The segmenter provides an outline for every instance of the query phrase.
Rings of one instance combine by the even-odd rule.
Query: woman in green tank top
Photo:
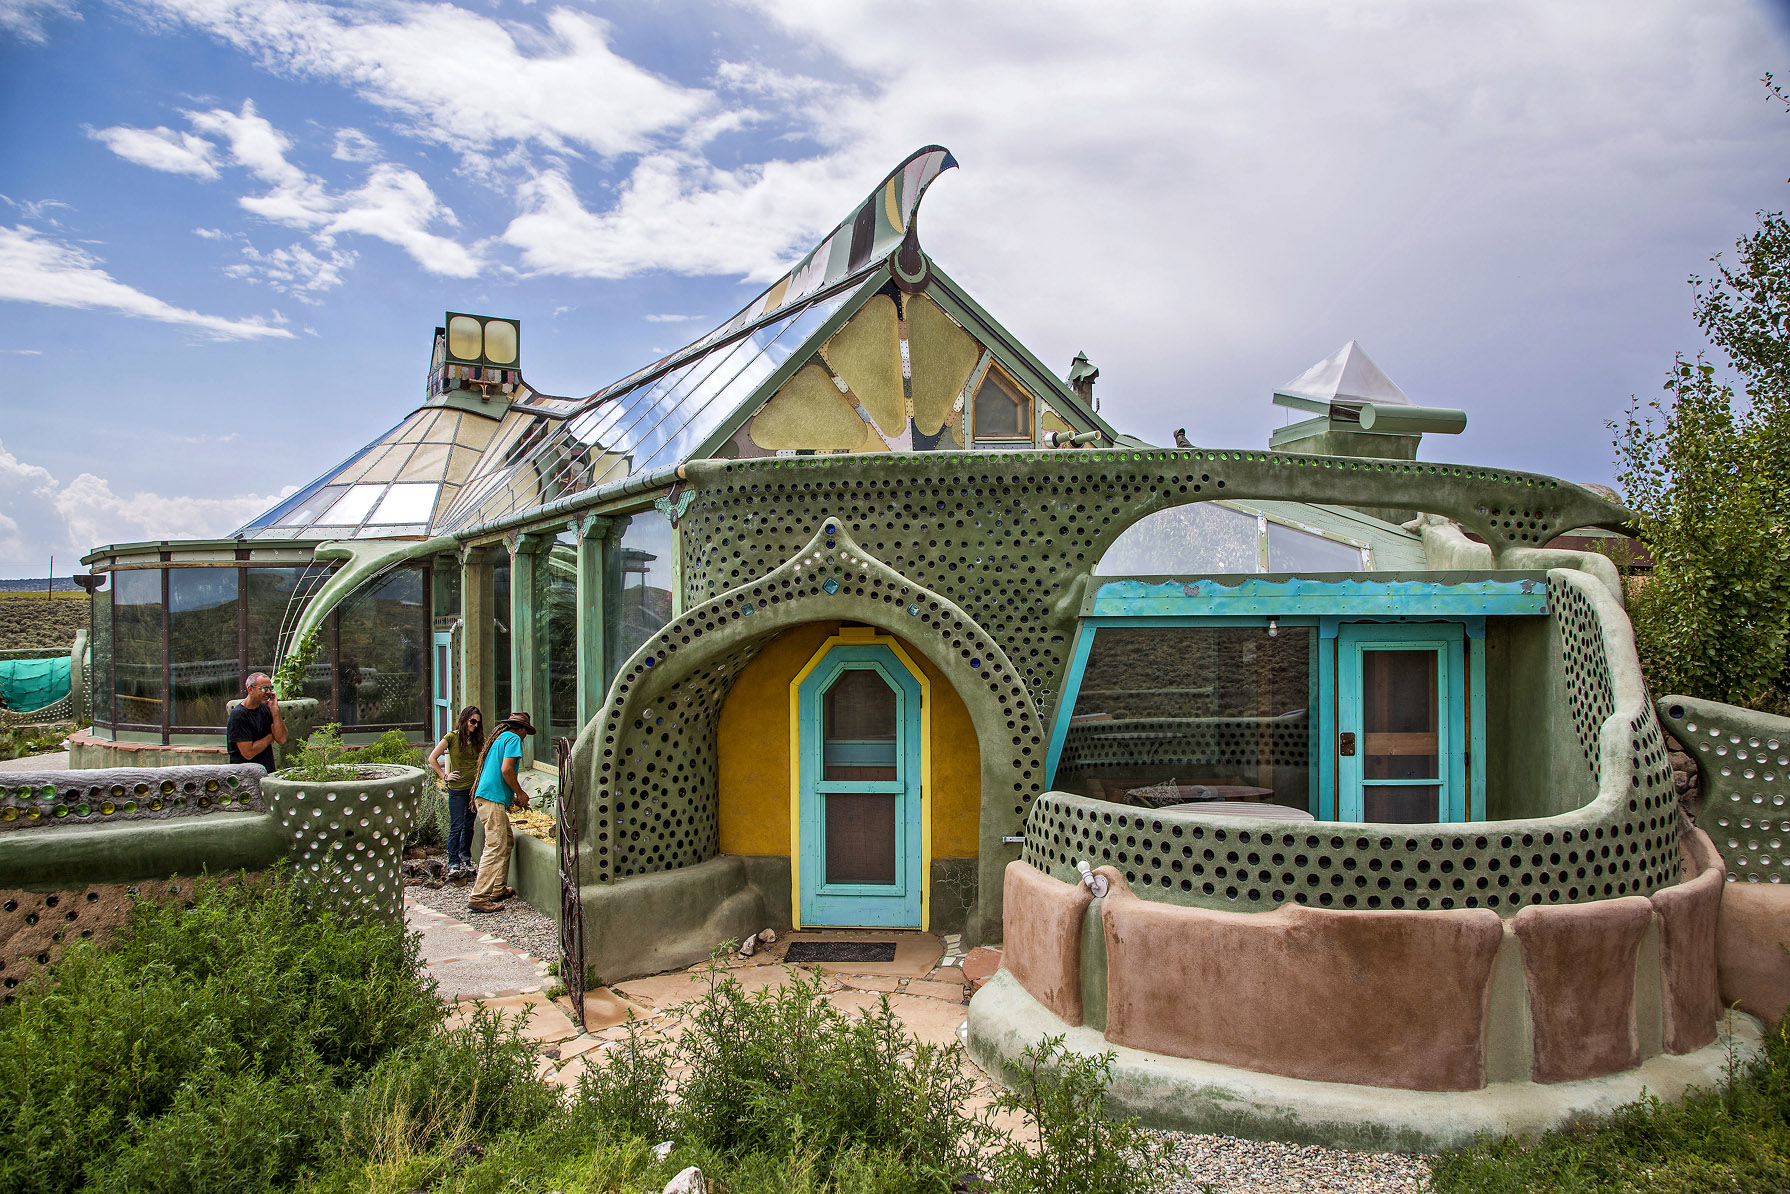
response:
[[[450,813],[450,826],[447,846],[450,881],[468,882],[473,870],[470,852],[474,815],[471,805],[471,791],[477,779],[477,761],[484,745],[483,712],[476,706],[467,706],[460,713],[454,729],[444,736],[427,757],[427,762],[446,786]],[[440,761],[444,753],[449,761],[445,770]]]

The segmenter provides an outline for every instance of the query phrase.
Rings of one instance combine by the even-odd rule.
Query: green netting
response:
[[[26,712],[41,709],[66,697],[70,691],[70,659],[65,655],[53,659],[0,660],[0,695],[9,711]]]

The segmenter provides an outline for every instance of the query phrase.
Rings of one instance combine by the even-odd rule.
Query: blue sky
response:
[[[100,543],[226,532],[397,421],[420,400],[431,331],[447,308],[522,318],[524,373],[541,391],[583,395],[708,329],[801,254],[908,151],[938,141],[962,161],[929,192],[920,227],[932,256],[1050,364],[1085,349],[1101,368],[1102,412],[1145,439],[1256,448],[1282,420],[1268,393],[1353,337],[1413,399],[1468,410],[1466,434],[1426,442],[1425,456],[1609,480],[1608,420],[1658,389],[1674,352],[1698,349],[1686,278],[1785,200],[1790,120],[1757,80],[1787,62],[1783,5],[1635,0],[1618,3],[923,3],[745,0],[728,3],[304,3],[292,0],[0,0],[0,101],[9,131],[0,165],[0,576],[37,575]]]

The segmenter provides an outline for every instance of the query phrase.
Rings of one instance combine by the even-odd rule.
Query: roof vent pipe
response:
[[[1067,380],[1073,392],[1094,411],[1099,411],[1098,401],[1093,398],[1094,382],[1099,378],[1099,368],[1091,363],[1085,351],[1079,351],[1073,359]]]

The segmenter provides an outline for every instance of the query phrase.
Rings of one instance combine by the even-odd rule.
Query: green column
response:
[[[576,630],[578,657],[578,723],[581,728],[597,715],[605,698],[609,677],[605,628],[605,583],[604,556],[605,542],[612,523],[609,519],[594,515],[572,522],[570,526],[577,536],[577,575]]]
[[[482,709],[488,726],[501,716],[503,711],[496,710],[496,677],[493,573],[489,550],[485,548],[466,548],[461,551],[462,613],[461,669],[463,684],[463,700]]]

